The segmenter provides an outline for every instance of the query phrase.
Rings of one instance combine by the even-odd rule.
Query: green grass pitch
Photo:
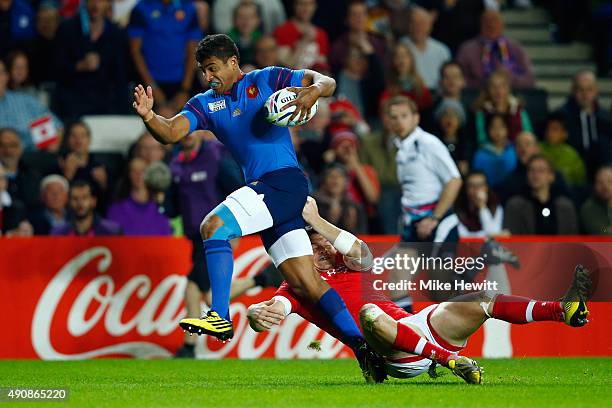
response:
[[[70,393],[68,402],[39,402],[12,404],[0,403],[0,408],[4,406],[113,407],[284,407],[498,407],[612,407],[612,359],[515,359],[508,360],[479,360],[485,369],[484,384],[480,386],[467,385],[444,369],[438,369],[446,374],[434,381],[425,375],[412,380],[400,380],[392,379],[383,385],[366,385],[359,374],[356,362],[351,360],[317,360],[303,361],[257,360],[246,361],[234,360],[209,361],[175,360],[101,360],[72,362],[0,361],[0,387],[39,387],[46,388],[67,387]]]

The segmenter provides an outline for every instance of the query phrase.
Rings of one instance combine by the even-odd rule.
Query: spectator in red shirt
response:
[[[279,46],[279,51],[280,59],[283,65],[297,69],[301,69],[312,68],[316,66],[322,67],[328,66],[327,57],[329,50],[329,41],[326,32],[312,24],[312,19],[316,10],[317,5],[315,0],[295,0],[292,18],[275,30],[274,35]]]

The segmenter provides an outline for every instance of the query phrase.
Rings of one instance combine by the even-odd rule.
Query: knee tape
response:
[[[234,238],[242,236],[242,232],[240,227],[236,219],[230,210],[223,204],[219,204],[212,212],[212,214],[216,215],[223,221],[223,225],[217,229],[209,239],[205,240],[205,242],[211,240],[219,240],[228,241]]]

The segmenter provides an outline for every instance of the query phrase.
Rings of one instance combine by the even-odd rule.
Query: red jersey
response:
[[[345,264],[343,255],[338,252],[336,256],[335,268],[319,272],[322,278],[327,281],[330,286],[335,289],[346,304],[348,311],[359,325],[359,313],[362,306],[368,303],[374,303],[395,320],[410,316],[408,312],[398,306],[381,292],[374,289],[373,284],[375,278],[369,271],[360,271],[352,270]],[[339,339],[338,333],[326,317],[317,306],[298,298],[293,292],[287,282],[283,282],[276,292],[274,296],[283,296],[291,302],[292,313],[296,313]]]

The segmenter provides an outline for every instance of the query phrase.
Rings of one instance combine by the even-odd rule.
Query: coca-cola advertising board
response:
[[[23,358],[59,360],[112,357],[169,358],[182,343],[184,334],[177,324],[184,314],[183,295],[191,261],[189,241],[179,238],[42,238],[0,238],[0,322],[3,332],[0,342],[0,359],[19,359]],[[199,337],[196,350],[198,358],[333,358],[351,356],[349,350],[332,337],[297,316],[291,315],[281,325],[266,333],[256,333],[247,326],[246,311],[250,304],[271,298],[275,290],[255,288],[232,302],[231,309],[236,335],[232,342],[223,344],[209,337]],[[609,339],[609,325],[612,309],[609,302],[595,302],[591,304],[592,320],[585,328],[571,329],[559,323],[541,323],[491,330],[480,330],[470,338],[466,353],[475,356],[512,356],[612,355]],[[262,270],[270,261],[258,237],[245,237],[235,250],[235,277],[251,276]],[[396,236],[364,238],[369,242],[392,244],[398,240]],[[320,340],[320,351],[307,347],[315,340]]]

